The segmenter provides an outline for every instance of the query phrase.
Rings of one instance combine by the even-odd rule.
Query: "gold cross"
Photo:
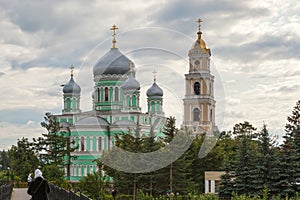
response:
[[[201,31],[201,22],[203,22],[200,17],[197,21],[198,23],[198,27],[200,33]]]
[[[116,31],[118,28],[115,24],[112,26],[113,27],[109,29],[112,30],[113,30],[113,39],[114,37],[113,42],[113,48],[116,48]]]
[[[154,78],[154,82],[156,82],[156,76],[157,72],[154,68],[153,74]]]
[[[72,65],[70,66],[71,72],[71,77],[73,77],[73,71],[75,67]]]

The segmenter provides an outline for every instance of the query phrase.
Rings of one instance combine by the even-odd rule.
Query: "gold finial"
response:
[[[203,22],[201,18],[200,18],[197,20],[198,24],[198,30],[197,35],[198,33],[198,39],[201,39],[201,33],[202,35],[201,28],[201,23]]]
[[[154,82],[156,82],[156,76],[157,72],[154,68],[153,74],[154,78]]]
[[[112,26],[113,27],[109,29],[112,30],[113,30],[113,42],[112,40],[113,44],[113,48],[117,48],[116,45],[116,31],[118,28],[115,24]]]
[[[131,61],[129,61],[130,68],[130,72],[132,75],[133,69],[133,62]]]
[[[70,66],[71,72],[71,77],[73,77],[73,71],[75,67],[72,65]]]

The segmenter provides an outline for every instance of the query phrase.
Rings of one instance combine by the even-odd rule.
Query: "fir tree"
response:
[[[279,166],[280,172],[278,176],[278,182],[275,184],[278,191],[282,191],[280,193],[282,197],[289,196],[289,197],[293,196],[300,191],[299,185],[300,179],[300,171],[299,166],[300,168],[299,160],[300,162],[300,132],[299,128],[300,122],[300,100],[299,100],[293,110],[291,115],[287,117],[288,122],[285,127],[286,133],[283,137],[285,142],[281,146],[281,150],[280,161]]]
[[[255,160],[255,165],[253,173],[253,187],[256,191],[257,196],[258,195],[262,195],[263,190],[267,187],[270,192],[270,196],[277,194],[277,192],[275,188],[274,187],[274,182],[278,180],[278,164],[275,156],[275,140],[271,138],[267,129],[266,125],[264,125],[263,128],[258,136],[258,154]]]
[[[45,164],[53,164],[57,166],[62,167],[69,165],[69,162],[65,160],[66,156],[69,159],[76,159],[76,156],[72,156],[71,153],[75,151],[78,147],[71,147],[75,142],[69,140],[68,134],[70,134],[70,129],[68,133],[64,131],[61,131],[61,126],[56,117],[50,113],[46,113],[44,118],[45,122],[44,120],[41,124],[42,128],[43,126],[47,131],[47,133],[37,139],[33,139],[35,143],[35,147],[38,152],[43,151],[47,153],[39,155]]]
[[[237,124],[234,126],[234,130],[233,134],[240,140],[240,144],[237,152],[237,156],[234,165],[234,169],[236,177],[234,180],[234,186],[235,190],[238,194],[242,194],[251,195],[255,194],[255,188],[253,184],[253,180],[254,156],[255,155],[252,138],[254,138],[257,134],[253,132],[256,130],[249,122],[245,122],[243,123]]]
[[[233,176],[231,170],[232,167],[229,160],[226,160],[226,162],[224,168],[225,174],[221,176],[219,192],[218,194],[219,194],[220,199],[226,200],[230,200],[233,192],[234,191],[233,184]]]

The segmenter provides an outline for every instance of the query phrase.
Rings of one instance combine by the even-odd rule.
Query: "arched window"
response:
[[[196,107],[193,111],[193,121],[200,121],[200,110],[197,108]]]
[[[119,101],[119,88],[117,86],[115,89],[115,101]]]
[[[108,93],[108,87],[105,87],[105,101],[108,101],[109,96]]]
[[[81,137],[80,144],[81,147],[80,150],[83,151],[85,150],[85,142],[84,144],[85,140],[84,137]]]
[[[200,63],[199,60],[196,60],[194,64],[195,66],[195,70],[200,70],[200,66],[199,68]]]
[[[213,111],[214,110],[210,109],[210,120],[212,123],[213,119]]]
[[[132,106],[137,106],[136,97],[134,94],[132,97]]]
[[[130,96],[127,96],[126,99],[128,108],[130,105],[131,107],[131,103],[130,100],[131,102]]]
[[[99,103],[100,99],[100,88],[97,88],[97,100]]]
[[[98,140],[98,151],[102,151],[102,137],[99,137]]]
[[[71,107],[71,99],[69,97],[67,100],[67,109],[70,109]]]
[[[194,85],[194,93],[197,95],[201,94],[200,93],[200,83],[199,82],[195,82]]]

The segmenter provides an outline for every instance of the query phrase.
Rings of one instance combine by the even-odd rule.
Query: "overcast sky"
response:
[[[196,39],[197,25],[196,20],[200,17],[204,21],[202,25],[203,38],[212,53],[212,72],[215,77],[217,108],[217,124],[220,130],[231,130],[235,123],[248,121],[260,129],[265,122],[273,134],[282,135],[286,121],[299,97],[300,85],[300,4],[293,0],[264,0],[260,1],[220,0],[173,0],[153,1],[67,0],[22,0],[0,0],[0,91],[1,95],[0,106],[0,149],[6,149],[17,142],[17,138],[26,137],[30,138],[39,136],[46,131],[40,125],[45,112],[60,113],[62,108],[62,89],[60,85],[66,83],[70,77],[69,65],[75,65],[75,80],[82,87],[81,100],[81,107],[84,112],[90,110],[92,106],[91,94],[94,86],[92,70],[93,64],[110,49],[112,40],[110,28],[114,23],[118,25],[117,47],[135,62],[137,69],[136,79],[142,84],[142,104],[144,112],[146,103],[145,92],[152,82],[153,77],[151,72],[156,68],[158,84],[164,89],[164,109],[167,116],[174,115],[180,125],[182,120],[182,99],[184,95],[184,73],[188,73],[188,51]]]

